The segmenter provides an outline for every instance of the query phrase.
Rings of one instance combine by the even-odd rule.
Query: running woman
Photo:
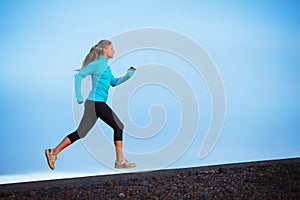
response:
[[[101,40],[98,44],[92,47],[89,53],[84,60],[81,68],[75,78],[75,90],[77,102],[81,105],[84,101],[81,91],[81,85],[82,81],[86,76],[91,75],[92,81],[92,88],[84,104],[84,113],[78,128],[72,133],[68,134],[54,149],[46,149],[45,153],[49,167],[53,170],[55,169],[55,163],[57,156],[62,150],[76,141],[86,136],[97,120],[99,118],[112,128],[114,132],[114,140],[116,155],[115,168],[132,168],[136,167],[136,164],[130,162],[124,158],[122,149],[123,133],[124,125],[112,110],[106,103],[110,86],[116,86],[126,81],[131,77],[132,77],[136,69],[133,67],[129,68],[125,76],[116,79],[112,74],[110,66],[107,63],[109,59],[114,57],[114,50],[111,41],[107,40]]]

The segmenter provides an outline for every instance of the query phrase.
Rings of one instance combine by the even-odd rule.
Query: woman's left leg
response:
[[[116,159],[118,160],[122,160],[124,159],[122,150],[123,132],[124,126],[123,124],[117,116],[108,105],[104,102],[96,102],[96,111],[97,117],[104,121],[107,124],[111,127],[112,127],[114,131],[114,135],[113,137],[115,145],[116,151]]]
[[[123,132],[124,126],[123,124],[117,116],[108,105],[104,102],[96,102],[96,109],[97,117],[98,117],[111,127],[113,128],[114,132],[114,141],[116,153],[116,162],[115,167],[118,168],[131,168],[136,166],[136,164],[134,163],[130,163],[124,158],[122,149],[123,139]]]

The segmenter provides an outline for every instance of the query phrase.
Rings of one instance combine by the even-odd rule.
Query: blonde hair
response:
[[[103,50],[108,47],[107,46],[111,44],[111,41],[107,40],[101,40],[98,44],[94,45],[90,50],[90,51],[85,58],[80,69],[77,70],[79,71],[84,68],[91,62],[98,59],[100,55],[103,55]]]

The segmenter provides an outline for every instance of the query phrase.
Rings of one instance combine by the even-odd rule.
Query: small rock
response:
[[[35,191],[29,190],[31,191],[27,191],[26,194],[26,196],[31,197],[35,196],[37,192]]]
[[[172,190],[176,190],[179,189],[175,186],[172,186],[171,188]]]
[[[262,161],[260,164],[259,162],[259,166],[262,167],[265,165]]]
[[[119,196],[121,198],[125,198],[125,194],[123,193],[119,193],[118,197]]]
[[[224,174],[228,173],[228,169],[226,168],[219,168],[219,173],[226,173]]]
[[[161,190],[157,189],[159,190],[155,190],[154,193],[155,194],[157,195],[161,193]]]
[[[108,180],[106,184],[110,186],[113,186],[114,185],[112,181],[110,179],[109,182]]]
[[[252,172],[256,171],[255,170],[254,167],[250,167],[249,171]]]

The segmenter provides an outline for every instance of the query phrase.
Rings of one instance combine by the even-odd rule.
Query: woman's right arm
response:
[[[80,104],[84,102],[84,99],[82,95],[81,88],[81,84],[83,79],[88,75],[93,74],[91,73],[95,72],[97,66],[93,63],[91,63],[84,68],[79,71],[79,73],[75,75],[75,82],[74,80],[75,87],[75,91],[77,102]]]

